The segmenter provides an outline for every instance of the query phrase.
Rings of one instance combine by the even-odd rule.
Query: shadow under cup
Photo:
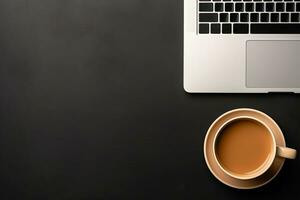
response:
[[[239,117],[230,120],[223,124],[215,138],[214,147],[214,154],[221,169],[227,174],[232,177],[245,180],[254,178],[259,176],[268,170],[275,158],[276,150],[276,143],[272,131],[262,122],[254,118],[248,117]]]

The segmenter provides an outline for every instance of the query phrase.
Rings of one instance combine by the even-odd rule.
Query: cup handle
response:
[[[295,159],[297,154],[297,151],[294,149],[286,147],[283,147],[277,146],[276,155],[283,158],[291,159]]]

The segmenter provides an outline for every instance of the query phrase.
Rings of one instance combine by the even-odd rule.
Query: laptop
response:
[[[300,0],[184,0],[184,90],[190,93],[260,93],[279,92],[300,93]]]

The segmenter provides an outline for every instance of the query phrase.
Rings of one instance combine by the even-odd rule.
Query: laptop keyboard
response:
[[[199,34],[300,34],[300,0],[198,0],[199,4]]]

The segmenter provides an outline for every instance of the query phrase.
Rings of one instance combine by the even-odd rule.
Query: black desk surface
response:
[[[234,108],[249,107],[258,109],[267,113],[277,121],[285,133],[287,144],[292,147],[299,147],[300,141],[300,95],[260,94],[202,94],[190,95],[183,91],[182,67],[183,25],[183,1],[174,0],[35,0],[0,0],[0,160],[1,200],[24,199],[74,200],[79,199],[246,199],[273,197],[295,197],[299,194],[300,168],[300,159],[286,162],[281,172],[270,184],[257,190],[243,191],[232,189],[217,181],[211,174],[205,164],[202,147],[206,131],[212,121],[222,113]]]

